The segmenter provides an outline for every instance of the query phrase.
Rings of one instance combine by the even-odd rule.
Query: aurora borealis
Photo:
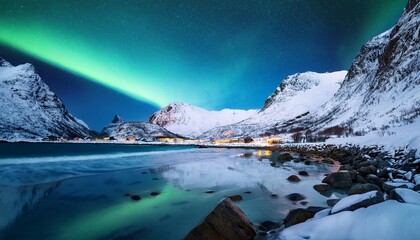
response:
[[[345,0],[341,1],[321,0],[269,0],[263,1],[239,0],[216,1],[204,0],[200,1],[158,0],[125,1],[109,0],[97,1],[75,0],[70,1],[42,0],[1,0],[0,5],[0,55],[13,63],[14,56],[3,49],[10,48],[78,77],[105,87],[148,105],[160,107],[172,101],[183,101],[209,109],[234,108],[260,108],[265,99],[286,75],[307,71],[323,72],[347,69],[363,43],[393,25],[403,10],[406,0]],[[101,98],[93,98],[89,104],[76,105],[77,93],[67,93],[65,88],[58,88],[56,92],[76,116],[86,120],[93,129],[100,129],[119,109],[113,109],[100,116],[88,110],[96,106],[101,108]],[[130,108],[117,96],[114,104],[122,111],[137,112],[139,120],[143,120],[152,112]],[[60,76],[53,76],[59,85],[74,84],[73,89],[84,88],[83,81],[60,83]],[[99,96],[103,88],[91,91],[91,96]],[[73,81],[66,76],[66,81]]]

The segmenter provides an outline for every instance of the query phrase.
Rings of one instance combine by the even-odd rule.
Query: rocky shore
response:
[[[282,153],[278,157],[278,161],[308,161],[314,159],[327,164],[338,161],[341,165],[338,171],[329,174],[318,184],[314,185],[314,189],[325,196],[330,196],[335,190],[346,191],[349,196],[339,199],[328,199],[327,203],[330,208],[311,206],[304,208],[291,209],[283,222],[274,222],[266,221],[262,223],[253,225],[243,214],[237,206],[228,199],[222,200],[213,212],[222,206],[225,210],[224,214],[217,218],[218,225],[225,226],[223,222],[230,223],[230,227],[221,229],[210,228],[221,236],[230,236],[232,232],[244,232],[240,230],[252,228],[256,231],[245,231],[250,234],[233,239],[371,239],[375,235],[366,227],[363,219],[371,219],[369,225],[378,229],[374,231],[383,231],[381,239],[395,239],[396,235],[400,239],[413,239],[420,234],[420,230],[416,226],[420,219],[420,200],[420,159],[415,149],[398,149],[392,152],[388,152],[377,146],[362,147],[355,145],[338,145],[317,144],[315,145],[284,145],[269,149]],[[199,231],[208,231],[201,223],[201,228],[195,227],[194,234],[202,239],[206,239]],[[232,225],[232,217],[239,214],[241,217],[237,225]],[[299,177],[293,175],[288,178],[290,182],[298,181]],[[231,206],[230,210],[226,210],[226,206]],[[412,212],[414,216],[405,216]],[[341,230],[341,235],[334,231]],[[190,232],[188,239],[193,239]],[[210,218],[211,212],[206,219]]]

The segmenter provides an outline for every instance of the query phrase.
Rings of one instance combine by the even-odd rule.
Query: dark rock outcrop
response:
[[[350,188],[352,185],[352,181],[350,173],[347,171],[341,171],[333,173],[329,174],[326,178],[324,178],[322,182],[331,185],[332,187],[339,188]]]
[[[225,198],[213,209],[201,223],[188,233],[184,240],[195,240],[199,239],[206,240],[227,240],[225,239],[234,240],[251,239],[257,234],[249,220],[243,211],[232,201],[228,198]]]

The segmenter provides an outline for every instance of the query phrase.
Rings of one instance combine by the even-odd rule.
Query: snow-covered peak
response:
[[[204,109],[187,103],[174,102],[152,114],[149,119],[149,122],[163,127],[174,133],[189,137],[195,137],[212,128],[230,124],[241,121],[257,113],[257,110],[244,110],[224,109],[220,111],[208,111]]]
[[[83,137],[92,135],[86,124],[71,115],[66,109],[64,105],[58,97],[42,80],[35,70],[34,66],[30,64],[24,64],[17,66],[13,66],[2,58],[0,68],[0,139],[13,141],[18,140],[26,140],[37,139],[49,136],[64,137]]]
[[[12,65],[7,61],[1,57],[0,58],[0,67],[12,67]]]
[[[112,121],[110,122],[114,124],[119,123],[123,123],[124,121],[123,120],[120,116],[116,115],[115,115]]]

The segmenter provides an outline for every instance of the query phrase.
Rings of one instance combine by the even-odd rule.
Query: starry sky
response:
[[[326,72],[347,69],[363,44],[368,40],[391,27],[402,13],[406,0],[205,0],[99,0],[95,1],[81,0],[0,0],[0,55],[15,65],[28,62],[33,63],[43,79],[59,96],[72,114],[88,123],[92,129],[99,130],[111,120],[116,112],[126,120],[146,120],[151,113],[173,101],[183,101],[211,110],[226,108],[256,109],[261,107],[265,99],[287,75],[308,71]]]

